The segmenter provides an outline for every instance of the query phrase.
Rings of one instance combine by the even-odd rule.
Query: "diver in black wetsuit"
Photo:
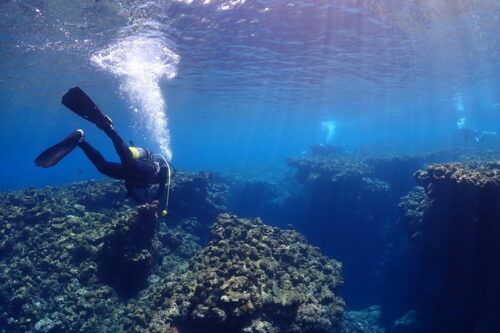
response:
[[[463,141],[467,144],[471,142],[478,143],[483,142],[486,137],[496,135],[496,132],[492,131],[481,131],[473,129],[469,127],[463,127],[458,129],[459,132],[462,137]]]
[[[84,138],[83,130],[76,130],[62,141],[46,150],[35,159],[36,165],[44,167],[50,167],[56,164],[77,146],[81,148],[89,159],[101,173],[112,178],[125,180],[125,185],[128,195],[138,204],[143,204],[150,201],[147,197],[147,191],[152,184],[159,184],[159,190],[152,200],[159,200],[159,211],[163,216],[167,215],[167,209],[171,174],[171,166],[161,154],[153,154],[143,148],[129,147],[118,134],[114,128],[111,119],[102,113],[87,95],[80,88],[76,87],[71,89],[63,96],[62,103],[77,114],[94,123],[99,128],[104,131],[112,141],[121,163],[107,162],[101,153],[88,143]]]

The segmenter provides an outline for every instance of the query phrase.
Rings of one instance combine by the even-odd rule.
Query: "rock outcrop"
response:
[[[499,328],[500,308],[499,298],[500,294],[500,232],[500,162],[487,163],[459,163],[435,164],[415,173],[415,177],[420,187],[402,199],[400,206],[402,210],[401,221],[407,228],[409,234],[422,254],[423,265],[422,269],[420,310],[430,329],[463,332],[479,331],[484,332],[494,332]]]
[[[0,193],[0,332],[123,332],[123,317],[128,308],[133,308],[141,293],[150,288],[162,277],[169,274],[177,274],[185,269],[188,261],[201,247],[196,236],[188,231],[218,211],[206,198],[205,205],[194,212],[187,210],[179,221],[169,217],[156,225],[155,205],[137,207],[127,200],[124,188],[120,182],[98,181],[89,181],[60,187],[34,188]],[[188,193],[201,192],[210,197],[217,197],[216,186],[207,181],[200,181],[208,178],[203,174],[184,174],[183,177],[174,177],[171,196],[176,199],[170,205],[171,214],[199,204],[200,197],[192,197]]]
[[[138,212],[133,214],[128,218],[121,219],[117,223],[107,235],[102,238],[102,243],[96,257],[96,261],[98,265],[98,275],[102,281],[111,286],[123,297],[131,297],[145,286],[147,278],[157,264],[160,250],[160,244],[156,236],[155,231],[157,220],[157,205],[152,205],[145,205],[138,207]]]
[[[159,332],[174,328],[180,332],[284,332],[309,333],[330,332],[338,328],[344,305],[343,300],[336,295],[336,290],[342,283],[340,263],[322,256],[317,249],[308,244],[303,236],[292,230],[283,230],[265,225],[258,219],[240,219],[230,214],[221,214],[211,229],[211,240],[190,262],[189,268],[183,276],[179,277],[178,282],[162,281],[163,287],[154,292],[146,305],[151,309],[156,304],[162,304],[151,314],[137,313],[131,318],[130,327],[138,331]],[[161,301],[157,295],[163,295]]]

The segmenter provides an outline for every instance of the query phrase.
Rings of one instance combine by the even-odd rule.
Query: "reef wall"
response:
[[[459,163],[435,164],[415,173],[415,179],[420,186],[401,199],[401,219],[416,247],[420,250],[422,263],[419,286],[419,308],[424,330],[458,332],[498,332],[500,328],[500,250],[500,162],[471,163]]]
[[[500,159],[499,151],[469,148],[452,149],[414,155],[385,153],[385,149],[369,149],[348,153],[337,146],[314,145],[309,154],[287,160],[288,170],[279,170],[273,175],[264,169],[261,175],[255,172],[251,178],[246,175],[217,178],[229,187],[227,206],[231,212],[244,217],[259,216],[272,225],[284,227],[290,224],[298,231],[304,234],[311,243],[321,248],[323,253],[343,262],[343,275],[346,281],[341,293],[351,309],[362,309],[378,303],[382,306],[381,319],[387,327],[391,327],[395,321],[404,316],[415,306],[413,300],[421,291],[414,287],[419,284],[417,274],[421,268],[415,262],[420,257],[405,233],[412,227],[396,223],[399,217],[398,205],[402,196],[412,190],[416,184],[413,174],[431,163],[454,161],[484,161]],[[418,201],[425,205],[428,201]]]

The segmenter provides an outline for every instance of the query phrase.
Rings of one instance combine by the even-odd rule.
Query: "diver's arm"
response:
[[[166,179],[165,181],[161,180],[163,181],[159,184],[159,187],[155,197],[155,200],[161,200],[162,196],[164,196],[166,183]]]
[[[159,187],[158,191],[156,195],[156,199],[159,200],[158,208],[158,212],[163,216],[167,214],[166,207],[167,209],[167,200],[166,185],[168,178],[168,169],[165,167],[161,169],[160,174],[161,175],[160,180]]]
[[[141,205],[147,203],[147,201],[145,197],[138,191],[137,192],[137,187],[134,186],[126,182],[125,181],[125,186],[127,190],[128,195],[134,200],[136,204]]]

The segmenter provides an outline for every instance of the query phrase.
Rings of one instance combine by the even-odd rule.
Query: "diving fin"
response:
[[[83,138],[83,130],[76,130],[63,140],[55,145],[49,148],[40,154],[35,160],[35,165],[46,168],[51,167],[55,165],[63,158],[73,150]]]
[[[90,98],[83,90],[78,87],[75,87],[70,89],[62,98],[62,104],[67,107],[75,113],[87,120],[95,124],[99,129],[104,129],[112,125],[112,121],[108,116],[104,115]]]

